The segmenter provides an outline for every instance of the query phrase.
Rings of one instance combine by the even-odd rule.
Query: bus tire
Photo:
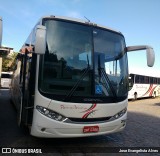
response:
[[[156,90],[153,94],[153,98],[156,98]]]
[[[134,100],[137,100],[137,93],[134,93]]]

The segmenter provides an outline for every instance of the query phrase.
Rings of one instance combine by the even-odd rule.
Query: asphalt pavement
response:
[[[143,149],[148,148],[155,150],[155,148],[160,147],[160,98],[153,99],[151,98],[147,99],[143,99],[135,101],[129,101],[128,110],[128,118],[127,125],[124,131],[118,133],[99,136],[83,138],[61,139],[51,139],[39,138],[33,137],[29,135],[28,130],[18,127],[16,115],[16,111],[13,105],[10,101],[10,95],[9,90],[4,89],[0,91],[0,124],[1,122],[0,131],[0,148],[32,148],[41,149],[46,152],[54,153],[54,155],[98,155],[106,155],[107,150],[115,148],[125,150],[129,148],[134,148],[138,149],[143,148]],[[132,155],[136,154],[131,152],[129,153],[120,153],[120,155]],[[160,154],[155,152],[156,153],[147,153],[147,155],[156,155]],[[141,155],[146,155],[142,151]],[[117,155],[113,154],[109,153],[109,155]],[[52,155],[51,153],[47,155]]]

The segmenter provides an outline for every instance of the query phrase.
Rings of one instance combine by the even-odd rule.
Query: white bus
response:
[[[14,77],[12,81],[11,93],[12,99],[18,111],[18,121],[19,125],[25,125],[30,127],[30,134],[37,137],[46,137],[50,138],[63,137],[81,137],[99,135],[117,132],[123,130],[126,124],[128,99],[128,74],[127,51],[147,49],[148,66],[153,66],[154,62],[154,53],[152,48],[148,46],[138,46],[126,47],[124,37],[120,32],[93,23],[80,20],[56,16],[48,16],[40,19],[40,20],[34,28],[23,46],[20,54],[17,59],[17,67],[15,68]]]
[[[160,74],[159,77],[157,77],[146,75],[139,74],[133,73],[131,73],[129,77],[129,82],[130,86],[129,88],[128,99],[132,99],[136,100],[138,98],[151,97],[155,97],[160,96]]]
[[[12,72],[1,72],[1,87],[4,88],[10,88],[11,84],[12,76]]]

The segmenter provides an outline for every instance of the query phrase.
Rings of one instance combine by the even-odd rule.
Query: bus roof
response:
[[[153,68],[130,68],[129,71],[130,74],[144,75],[145,76],[156,77],[160,78],[160,71]]]
[[[80,19],[68,17],[62,16],[48,15],[50,16],[45,16],[41,17],[39,21],[40,23],[41,24],[42,24],[42,20],[44,19],[48,19],[46,18],[51,19],[62,19],[63,20],[76,22],[84,24],[89,24],[99,27],[110,30],[111,31],[118,33],[122,35],[124,35],[119,31],[115,30],[109,27],[104,26],[94,23],[93,22]]]

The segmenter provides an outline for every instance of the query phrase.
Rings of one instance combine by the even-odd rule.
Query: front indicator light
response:
[[[67,118],[60,114],[56,112],[54,112],[54,111],[44,107],[40,106],[37,105],[36,108],[40,113],[48,117],[57,121],[59,121],[63,122],[67,120]]]

